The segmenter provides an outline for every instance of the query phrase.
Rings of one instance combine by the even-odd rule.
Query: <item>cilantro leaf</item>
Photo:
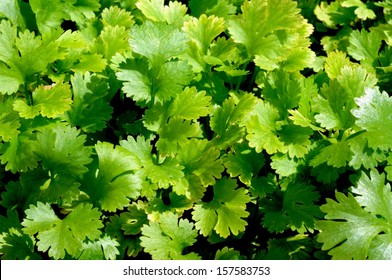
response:
[[[0,148],[0,159],[2,164],[6,164],[5,170],[9,170],[13,173],[20,172],[24,172],[30,169],[33,169],[38,166],[38,159],[35,153],[37,146],[37,142],[31,139],[29,133],[22,133],[22,134],[12,139],[1,147]]]
[[[18,260],[40,259],[40,256],[34,252],[34,242],[33,237],[23,233],[22,231],[22,227],[19,220],[18,215],[15,211],[10,211],[11,210],[7,211],[7,217],[0,216],[0,254],[2,260]]]
[[[157,149],[164,155],[171,155],[175,154],[178,150],[179,146],[183,145],[189,138],[202,137],[202,131],[199,124],[184,120],[183,119],[174,117],[175,118],[170,118],[166,125],[160,128],[159,133],[160,137],[156,144]]]
[[[186,181],[181,180],[179,183],[174,186],[174,190],[179,194],[185,194],[188,198],[197,199],[202,197],[208,185],[215,185],[216,179],[220,179],[224,170],[222,158],[220,159],[220,153],[218,149],[211,145],[206,139],[201,140],[193,138],[189,140],[181,146],[177,156],[180,165],[184,167],[183,171]]]
[[[109,25],[104,27],[104,28],[95,42],[94,46],[90,48],[92,52],[96,52],[103,55],[103,57],[109,60],[117,53],[124,53],[130,51],[130,47],[128,43],[128,30],[123,26],[119,26],[117,25],[113,26]]]
[[[368,32],[365,30],[360,31],[356,30],[350,34],[350,44],[348,48],[347,47],[347,52],[355,59],[369,64],[370,65],[377,59],[379,50],[382,44],[381,39],[382,39],[377,32]]]
[[[145,17],[153,21],[160,22],[166,22],[173,25],[177,27],[181,27],[184,21],[187,10],[187,6],[180,2],[174,1],[169,1],[168,5],[164,5],[164,0],[140,0],[136,3],[137,9],[141,10]]]
[[[210,113],[211,109],[211,102],[212,98],[204,91],[197,91],[197,87],[186,87],[181,94],[178,94],[173,101],[168,110],[169,116],[176,116],[182,118],[186,120],[196,120],[200,117],[206,116]]]
[[[68,84],[57,83],[49,86],[45,86],[41,85],[32,93],[33,105],[29,106],[25,101],[19,100],[14,101],[14,109],[19,112],[19,115],[24,118],[33,118],[40,114],[45,117],[51,118],[55,118],[60,116],[71,108],[71,91]]]
[[[139,136],[136,140],[130,136],[125,140],[120,141],[120,145],[127,150],[129,160],[140,166],[140,168],[135,174],[143,181],[150,179],[154,186],[157,187],[166,189],[171,185],[176,185],[181,181],[184,176],[182,171],[183,167],[178,162],[178,160],[170,158],[169,157],[162,160],[158,159],[152,152],[152,147],[149,140],[145,140],[144,137]],[[142,190],[148,193],[152,191],[149,186],[148,188]]]
[[[248,218],[249,214],[246,210],[246,204],[251,201],[246,189],[242,188],[237,189],[237,185],[235,180],[226,178],[223,178],[218,180],[214,186],[214,197],[211,202],[203,203],[199,203],[194,206],[194,210],[192,216],[196,223],[195,225],[202,235],[207,236],[212,234],[213,230],[224,238],[228,237],[230,234],[237,235],[245,230],[247,222],[244,218]]]
[[[354,12],[358,17],[359,18],[363,20],[376,18],[376,13],[375,15],[374,11],[369,8],[368,8],[366,4],[359,0],[345,0],[341,3],[342,7],[356,7],[356,8]]]
[[[340,70],[340,74],[337,78],[332,80],[321,88],[321,95],[315,98],[314,106],[314,110],[319,113],[315,115],[315,119],[324,127],[328,129],[346,129],[354,125],[355,119],[352,113],[353,109],[357,108],[356,102],[354,101],[356,97],[362,96],[366,88],[375,86],[377,80],[374,74],[368,73],[365,69],[357,65],[355,66],[344,66]]]
[[[314,186],[299,182],[301,183],[290,183],[283,192],[283,198],[281,202],[278,202],[280,198],[276,197],[275,203],[268,201],[267,198],[263,199],[265,203],[261,205],[261,209],[265,214],[262,224],[271,232],[282,232],[288,228],[294,229],[301,233],[308,231],[312,232],[315,228],[315,222],[317,218],[321,217],[321,213],[318,206],[313,203],[318,200],[320,196],[315,190]]]
[[[385,92],[381,93],[377,88],[373,89],[367,88],[363,96],[355,99],[355,101],[360,107],[352,111],[352,112],[357,119],[355,123],[361,128],[366,130],[366,135],[368,139],[369,146],[374,149],[379,148],[384,151],[392,148],[391,131],[389,128],[392,123],[392,117],[390,113],[392,106],[392,98]]]
[[[318,241],[323,243],[322,250],[328,250],[333,259],[392,259],[390,247],[391,233],[390,219],[392,208],[391,202],[392,194],[390,184],[384,184],[384,174],[380,174],[376,171],[372,170],[369,177],[364,173],[362,173],[357,185],[352,188],[353,192],[356,196],[350,193],[346,197],[343,193],[336,192],[336,201],[327,198],[327,204],[321,205],[321,210],[326,213],[325,220],[321,220],[316,223],[317,227],[320,231],[318,237]]]
[[[140,233],[143,225],[148,223],[148,217],[145,209],[145,205],[140,202],[136,203],[134,203],[130,206],[128,207],[128,211],[120,214],[120,218],[122,222],[122,224],[121,228],[124,232],[124,234],[129,235],[135,235]]]
[[[138,60],[138,59],[127,64],[127,69],[120,69],[120,71],[116,73],[118,79],[125,82],[123,86],[123,90],[127,96],[142,104],[150,102],[154,104],[170,100],[178,94],[180,94],[184,86],[188,84],[193,79],[191,67],[184,61],[169,61],[162,64],[158,64],[155,69],[149,69],[148,63],[144,59]]]
[[[62,220],[58,218],[49,204],[44,204],[38,201],[37,205],[32,205],[26,211],[26,217],[22,223],[23,227],[23,232],[33,235],[38,233],[37,238],[38,240],[37,245],[39,251],[44,252],[48,251],[50,257],[57,259],[64,258],[66,253],[76,257],[78,252],[83,248],[83,242],[87,239],[93,240],[98,239],[101,233],[100,229],[104,226],[99,219],[101,215],[99,211],[88,204],[80,204],[69,214]],[[79,226],[83,223],[83,227]]]
[[[99,205],[102,210],[113,212],[124,207],[129,205],[131,198],[135,198],[140,194],[141,184],[139,178],[131,172],[141,167],[136,163],[131,161],[128,156],[128,152],[120,146],[113,148],[112,144],[105,142],[99,142],[95,145],[95,149],[98,156],[98,162],[97,166],[90,166],[90,170],[85,179],[81,188],[87,193],[95,205]]]
[[[93,242],[89,241],[88,243],[83,243],[82,252],[78,259],[81,260],[115,260],[117,255],[119,255],[119,252],[117,248],[119,244],[116,240],[106,235],[104,237],[97,240]]]
[[[63,20],[64,19],[68,19],[73,21],[82,27],[86,20],[91,19],[95,16],[94,12],[100,8],[99,0],[74,0],[70,1],[58,0],[51,1],[50,3],[42,0],[32,0],[29,2],[32,10],[36,16],[36,21],[39,29],[42,34],[48,31],[53,28],[54,29],[59,28]]]
[[[41,161],[45,169],[51,171],[52,174],[65,174],[72,177],[80,175],[88,171],[87,164],[91,162],[90,156],[92,151],[91,151],[90,147],[84,146],[86,135],[78,135],[81,133],[75,127],[67,126],[63,124],[59,124],[51,128],[47,128],[37,135],[37,148],[35,152],[36,157]]]
[[[187,247],[192,245],[196,242],[197,232],[194,228],[193,224],[184,219],[178,219],[177,215],[169,212],[161,214],[159,221],[155,222],[151,222],[147,225],[142,226],[141,244],[147,253],[151,254],[152,258],[156,260],[171,259],[179,260],[180,259],[199,259],[199,256],[195,253],[190,253],[183,255],[183,250]]]
[[[133,25],[134,23],[134,19],[132,14],[128,11],[117,6],[110,6],[109,8],[105,8],[102,12],[101,16],[101,20],[103,24],[105,27],[110,26],[116,27],[114,26],[126,27],[126,28]]]
[[[244,45],[250,58],[255,57],[255,61],[256,65],[263,69],[270,70],[278,68],[278,63],[286,61],[290,70],[301,70],[314,60],[314,53],[308,49],[310,42],[308,38],[314,28],[304,20],[299,14],[300,10],[296,6],[296,2],[288,0],[278,2],[261,0],[246,0],[241,7],[242,14],[236,16],[229,20],[229,31],[234,41]],[[290,41],[290,49],[285,45],[285,40]],[[289,61],[294,59],[291,63]]]
[[[129,44],[131,45],[132,51],[146,57],[150,60],[153,67],[158,67],[169,59],[181,55],[186,49],[186,44],[187,40],[184,33],[180,32],[177,28],[166,24],[147,22],[141,26],[132,26],[131,29]]]
[[[190,39],[188,43],[189,45],[186,56],[191,62],[195,70],[198,71],[203,70],[203,71],[207,70],[206,65],[205,57],[208,53],[212,41],[225,30],[224,20],[215,16],[208,17],[204,14],[198,18],[194,18],[191,20],[184,23],[184,30],[187,34]]]
[[[211,129],[215,132],[215,136],[213,140],[214,144],[220,148],[224,148],[236,142],[242,138],[243,132],[242,127],[246,125],[246,120],[250,117],[258,99],[253,95],[248,93],[244,93],[238,101],[233,97],[228,98],[223,102],[222,106],[218,108],[214,111],[210,121]]]
[[[247,134],[246,138],[249,142],[249,146],[255,148],[257,152],[261,152],[264,148],[268,154],[276,153],[278,151],[283,151],[284,145],[279,139],[278,134],[276,128],[276,123],[280,117],[278,110],[267,102],[265,102],[260,99],[254,108],[254,115],[251,116],[246,123]]]
[[[70,123],[81,127],[81,129],[87,132],[93,132],[101,130],[106,126],[106,122],[110,119],[113,109],[109,104],[109,85],[107,81],[94,74],[87,72],[84,75],[79,72],[72,76],[71,80],[73,95],[73,102],[71,108],[67,113]]]
[[[224,165],[228,173],[233,177],[239,176],[240,181],[248,186],[251,185],[252,179],[254,176],[258,174],[260,170],[263,166],[265,162],[263,155],[255,152],[254,149],[249,149],[248,145],[238,145],[233,147],[236,148],[224,158]]]
[[[11,140],[11,139],[15,139],[19,134],[20,133],[19,129],[21,126],[19,119],[18,114],[14,109],[13,107],[14,99],[10,98],[0,103],[0,136],[3,141],[7,142]]]

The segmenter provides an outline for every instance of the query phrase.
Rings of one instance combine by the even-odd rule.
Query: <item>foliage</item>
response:
[[[147,0],[54,0],[5,0],[0,6],[0,259],[358,259],[392,259],[392,199],[390,182],[392,178],[392,100],[389,93],[392,80],[392,1],[337,0],[333,1],[202,0],[182,1]]]

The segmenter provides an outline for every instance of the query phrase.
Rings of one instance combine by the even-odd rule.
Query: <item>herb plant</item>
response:
[[[392,84],[392,4],[391,0],[369,1],[345,0],[328,1],[306,0],[202,0],[180,1],[148,0],[2,0],[0,5],[0,255],[2,259],[342,259],[392,259],[392,99],[389,95]]]

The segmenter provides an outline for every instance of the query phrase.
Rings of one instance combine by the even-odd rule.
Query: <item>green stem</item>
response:
[[[240,76],[239,75],[238,80],[236,84],[236,87],[235,92],[238,92],[243,80],[243,77],[245,76]],[[246,62],[246,63],[242,65],[241,69],[244,70],[246,69],[249,63],[249,61]]]

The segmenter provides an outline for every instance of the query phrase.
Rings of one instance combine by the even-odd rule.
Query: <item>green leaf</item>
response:
[[[11,22],[7,20],[1,20],[0,23],[0,47],[1,51],[0,56],[0,60],[6,63],[9,63],[13,58],[15,54],[14,44],[17,37],[17,29],[16,25],[11,24]]]
[[[164,0],[140,0],[136,3],[137,9],[141,10],[145,17],[153,21],[158,22],[167,22],[168,24],[172,24],[178,27],[182,26],[187,9],[186,5],[185,5],[180,2],[174,1],[169,1],[168,5],[164,5]]]
[[[19,115],[24,118],[33,118],[40,114],[45,117],[51,118],[55,118],[60,116],[71,108],[71,91],[68,84],[57,83],[49,86],[45,86],[41,85],[32,93],[33,105],[29,106],[25,101],[19,100],[14,101],[14,109],[19,112]]]
[[[88,243],[84,243],[83,246],[81,255],[78,258],[78,260],[115,260],[117,255],[119,255],[119,252],[117,248],[120,244],[114,239],[106,235],[98,240],[93,242],[89,241]]]
[[[274,169],[276,173],[283,177],[286,177],[294,174],[298,172],[298,168],[300,164],[300,162],[296,161],[296,160],[289,157],[288,154],[276,154],[271,157],[272,161],[270,165],[272,169]]]
[[[158,23],[147,22],[141,26],[132,26],[131,29],[129,44],[131,45],[132,51],[146,57],[151,61],[153,67],[158,67],[163,63],[172,57],[176,57],[183,53],[186,49],[186,45],[187,39],[184,34],[174,27],[169,25]]]
[[[374,149],[379,148],[384,151],[392,148],[392,133],[389,128],[392,124],[392,116],[390,113],[392,109],[392,98],[385,92],[381,93],[377,88],[373,89],[367,88],[363,96],[354,100],[358,105],[360,107],[352,111],[354,115],[357,119],[355,123],[361,128],[366,130],[366,135],[368,139],[369,146]]]
[[[176,116],[182,118],[186,120],[196,120],[200,117],[206,116],[210,113],[211,109],[211,97],[207,95],[205,91],[197,91],[197,87],[186,87],[181,94],[177,95],[170,106],[169,111],[169,116]]]
[[[120,69],[120,71],[116,73],[118,79],[125,82],[123,86],[123,90],[127,96],[134,99],[135,101],[149,103],[149,102],[160,103],[167,101],[171,99],[182,92],[183,87],[191,81],[193,77],[191,67],[184,61],[171,61],[161,64],[155,69],[148,69],[148,66],[145,60],[137,60],[128,65],[128,69]]]
[[[165,21],[164,8],[164,0],[138,0],[136,4],[136,7],[140,10],[141,10],[144,15],[145,16],[149,19],[155,21],[161,22]]]
[[[269,202],[265,200],[261,207],[263,212],[265,212],[265,216],[262,222],[263,226],[267,228],[269,232],[282,232],[289,228],[296,230],[301,233],[308,231],[314,232],[316,219],[321,217],[322,214],[318,206],[314,204],[320,197],[319,193],[315,191],[315,187],[301,182],[302,183],[290,183],[283,192],[283,201],[279,203],[277,197]]]
[[[354,194],[359,195],[355,197],[349,192],[347,196],[337,191],[336,196],[337,202],[327,198],[327,204],[321,205],[321,210],[326,213],[325,220],[319,221],[316,224],[320,232],[317,240],[323,244],[322,250],[328,250],[333,259],[388,259],[392,259],[390,244],[392,228],[390,224],[392,209],[391,201],[392,195],[391,188],[389,184],[384,185],[384,175],[380,174],[376,171],[371,171],[370,178],[363,172],[356,186],[352,188]]]
[[[363,60],[366,63],[372,65],[373,61],[377,59],[379,50],[382,44],[381,39],[382,39],[377,32],[368,32],[365,30],[360,31],[356,30],[350,34],[350,45],[347,49],[347,52],[355,59],[361,61]]]
[[[97,52],[103,55],[103,57],[109,60],[118,53],[124,53],[130,50],[130,47],[128,43],[128,31],[126,27],[117,25],[113,26],[109,25],[104,28],[95,42],[95,45],[91,49],[92,52]]]
[[[79,135],[80,131],[73,127],[59,124],[54,127],[44,129],[41,133],[37,134],[37,148],[35,152],[36,157],[40,160],[46,169],[51,171],[54,174],[66,174],[69,176],[77,176],[88,171],[86,165],[91,162],[91,148],[83,145],[87,136],[83,135]]]
[[[354,12],[358,17],[358,18],[363,20],[370,19],[375,19],[376,17],[376,13],[375,15],[374,11],[369,8],[368,8],[366,4],[359,0],[345,0],[341,3],[342,7],[357,7]]]
[[[26,26],[25,20],[21,12],[20,6],[18,1],[16,0],[5,0],[0,2],[0,18],[4,17],[9,19],[15,26],[20,26],[21,28],[25,28]]]
[[[267,254],[260,259],[269,260],[308,260],[312,257],[310,256],[311,250],[314,250],[308,236],[303,234],[299,234],[293,237],[285,238],[281,238],[277,239],[273,238],[268,241],[268,250]]]
[[[67,112],[70,123],[76,126],[80,126],[83,131],[90,132],[100,131],[106,127],[106,122],[110,119],[113,109],[109,104],[109,84],[105,79],[101,78],[94,74],[87,72],[84,75],[79,72],[72,76],[71,80],[73,95],[73,101],[71,109]]]
[[[314,12],[318,19],[323,22],[324,25],[329,28],[336,29],[338,28],[338,25],[347,25],[354,20],[355,20],[356,16],[351,9],[347,9],[343,7],[340,2],[336,1],[329,3],[323,1],[315,8]]]
[[[213,230],[223,238],[227,238],[230,234],[237,235],[245,230],[247,223],[244,219],[249,216],[249,212],[246,211],[246,204],[251,201],[246,189],[242,188],[237,189],[237,184],[235,180],[226,178],[218,180],[214,187],[214,197],[211,202],[203,203],[199,203],[194,206],[194,210],[192,216],[196,222],[195,226],[204,237],[212,234]]]
[[[45,1],[41,0],[32,0],[29,2],[33,12],[35,13],[38,27],[41,33],[45,33],[51,29],[59,28],[64,19],[72,20],[72,21],[76,22],[79,26],[83,26],[88,19],[92,19],[95,15],[94,11],[95,12],[99,10],[100,5],[98,0],[74,0],[70,1],[58,0],[52,1],[49,3]]]
[[[143,182],[147,179],[151,180],[155,187],[167,189],[172,185],[178,185],[184,176],[182,171],[183,167],[179,164],[177,159],[166,158],[161,161],[152,153],[152,147],[149,140],[145,141],[144,137],[139,136],[136,140],[130,136],[125,140],[120,141],[120,145],[127,150],[129,160],[132,160],[136,164],[140,165],[140,169],[135,173]],[[149,186],[142,190],[148,193],[152,191]]]
[[[20,133],[19,129],[21,126],[18,115],[18,113],[14,110],[13,105],[14,99],[10,98],[0,103],[0,136],[3,141],[6,142],[16,138],[19,134]]]
[[[283,151],[284,145],[279,139],[276,128],[276,123],[280,117],[277,109],[272,106],[267,102],[265,102],[260,99],[254,108],[254,115],[250,117],[246,123],[247,134],[246,138],[249,142],[249,146],[255,148],[259,154],[264,148],[268,154],[272,154],[278,151]]]
[[[45,204],[38,202],[36,206],[32,205],[26,211],[26,217],[22,223],[24,232],[32,235],[37,234],[38,243],[37,241],[38,250],[42,252],[48,251],[49,256],[58,259],[64,258],[67,253],[76,258],[78,252],[83,248],[83,243],[86,239],[95,240],[101,235],[100,229],[104,226],[99,219],[101,215],[99,211],[88,204],[80,204],[69,214],[62,220],[58,218],[49,204]]]
[[[11,173],[22,172],[26,172],[27,170],[36,168],[38,165],[38,157],[34,155],[37,148],[37,144],[36,141],[30,139],[30,135],[22,134],[14,138],[7,143],[2,146],[0,150],[0,159],[2,164],[6,164],[5,170],[13,172]]]
[[[128,28],[128,27],[133,25],[134,24],[134,20],[132,14],[124,9],[120,8],[117,6],[110,6],[109,8],[105,8],[102,12],[101,17],[102,17],[101,21],[105,27],[110,26],[114,27],[117,26]]]
[[[138,203],[134,203],[130,206],[128,207],[128,211],[120,214],[120,218],[122,222],[122,224],[121,228],[124,232],[124,234],[129,235],[136,235],[140,233],[143,225],[148,223],[148,218],[147,214],[145,210],[145,206],[139,201]]]
[[[197,18],[192,18],[191,20],[184,23],[184,30],[187,34],[190,40],[188,44],[189,44],[189,48],[187,49],[187,53],[186,58],[189,58],[191,62],[194,66],[195,70],[206,70],[206,62],[203,57],[206,56],[213,40],[225,30],[224,20],[215,16],[208,17],[204,14]]]
[[[248,145],[239,145],[235,146],[233,152],[227,155],[224,159],[224,165],[227,171],[231,177],[235,177],[239,176],[240,181],[250,187],[252,179],[259,173],[260,169],[264,166],[265,160],[262,154],[259,154],[254,151],[254,149],[249,149]]]
[[[41,259],[39,255],[34,252],[34,242],[33,237],[23,233],[22,231],[22,227],[19,220],[17,212],[8,210],[7,213],[7,217],[0,216],[0,254],[2,260],[37,260]]]
[[[240,252],[232,248],[225,247],[220,250],[217,251],[215,255],[215,260],[238,260],[245,259],[241,256]]]
[[[288,62],[290,70],[301,70],[309,64],[305,63],[314,60],[314,54],[308,49],[310,42],[307,37],[312,33],[313,27],[305,21],[299,13],[300,11],[296,6],[296,2],[289,0],[282,1],[250,0],[246,0],[241,7],[242,14],[236,16],[229,20],[229,31],[234,41],[244,45],[250,58],[255,57],[255,61],[256,65],[263,69],[270,70],[278,68],[278,63],[292,59],[302,62],[295,66],[292,62]],[[290,42],[290,48],[287,48],[286,42]]]
[[[82,187],[95,205],[99,205],[102,210],[113,212],[117,210],[122,209],[130,204],[130,199],[138,197],[140,193],[141,183],[139,179],[133,172],[140,168],[140,165],[133,161],[128,156],[128,151],[120,146],[113,148],[112,144],[105,142],[99,142],[95,145],[95,149],[98,156],[98,166],[93,169],[90,165],[90,170],[85,179]]]
[[[246,121],[250,116],[258,100],[253,94],[245,93],[237,101],[234,97],[230,97],[225,100],[221,107],[220,107],[213,112],[210,123],[211,128],[215,133],[214,144],[221,148],[224,148],[236,142],[242,138],[243,131],[242,127],[244,126]]]
[[[0,62],[0,93],[3,94],[12,94],[18,91],[20,85],[22,85],[24,81],[23,76],[18,69],[14,67],[10,68]]]
[[[142,235],[140,238],[142,246],[146,252],[150,254],[154,260],[168,260],[172,259],[176,260],[185,259],[199,259],[199,256],[195,253],[183,254],[183,250],[187,247],[192,245],[196,242],[197,232],[194,228],[193,224],[184,219],[178,219],[177,215],[169,212],[161,214],[159,221],[155,222],[150,222],[149,224],[142,227]]]
[[[357,195],[355,198],[361,206],[363,206],[366,211],[378,216],[382,217],[387,220],[392,216],[392,195],[391,188],[389,184],[384,185],[385,178],[385,174],[379,174],[376,170],[372,169],[369,178],[363,171],[359,180],[355,186],[351,190],[353,194]]]
[[[355,119],[352,113],[353,109],[358,108],[354,98],[362,96],[366,88],[375,86],[377,82],[376,77],[372,74],[368,73],[365,69],[360,66],[354,65],[356,66],[344,66],[340,70],[340,74],[337,78],[332,80],[321,88],[321,94],[315,98],[314,105],[314,110],[320,114],[315,114],[315,119],[324,127],[328,129],[346,129],[354,125]]]
[[[191,139],[181,146],[177,156],[180,165],[184,167],[183,171],[185,176],[186,182],[182,181],[182,184],[178,184],[174,186],[174,190],[179,194],[184,194],[191,199],[198,199],[202,197],[208,185],[215,185],[216,179],[220,179],[224,170],[222,158],[220,159],[220,153],[218,149],[213,146],[205,139],[201,140],[197,139]]]
[[[322,164],[322,163],[326,163],[331,166],[338,168],[346,166],[351,159],[353,155],[353,153],[350,149],[348,141],[342,141],[333,143],[321,149],[319,153],[310,161],[310,166],[316,167]]]
[[[157,149],[161,152],[163,156],[170,155],[174,155],[178,150],[179,146],[180,146],[187,142],[188,139],[193,138],[198,138],[202,137],[202,131],[199,124],[184,120],[183,119],[174,117],[175,118],[170,118],[166,125],[161,128],[158,132],[160,136],[156,144]]]

